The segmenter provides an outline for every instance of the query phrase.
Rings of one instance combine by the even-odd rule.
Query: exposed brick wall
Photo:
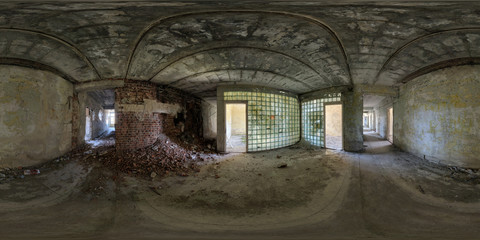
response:
[[[116,132],[116,150],[125,150],[141,148],[153,144],[161,131],[161,120],[159,114],[150,113],[128,112],[118,108],[116,108],[116,122],[115,126]],[[156,99],[156,87],[153,83],[142,81],[136,81],[126,80],[124,87],[118,88],[115,90],[116,104],[134,104],[141,105],[144,103],[144,99]]]
[[[128,80],[123,88],[116,88],[116,150],[131,150],[146,147],[154,143],[160,134],[164,133],[169,136],[178,136],[184,133],[193,134],[201,138],[202,130],[202,122],[200,109],[201,100],[187,93],[175,89],[158,86],[152,83],[141,81],[134,81]],[[145,99],[154,100],[162,103],[173,104],[177,104],[181,106],[181,112],[176,114],[171,114],[152,112],[143,112],[127,111],[118,106],[122,104],[144,105]]]
[[[183,123],[185,131],[189,133],[194,134],[199,137],[203,137],[203,124],[201,112],[201,99],[200,99],[180,90],[172,88],[168,88],[163,86],[159,86],[157,96],[158,101],[165,103],[177,103],[181,105],[184,111],[182,116],[176,116],[176,119],[172,119],[176,128],[180,128],[179,123]]]
[[[140,81],[126,80],[124,87],[118,88],[115,90],[116,96],[116,102],[127,104],[143,104],[145,99],[157,99],[156,85],[153,83],[145,81]]]
[[[128,149],[136,149],[148,146],[154,143],[160,134],[163,130],[162,126],[163,121],[162,120],[163,116],[158,113],[145,113],[125,112],[121,112],[116,114],[117,121],[116,128],[116,148],[121,150]]]
[[[180,127],[175,125],[175,116],[166,114],[161,114],[163,118],[162,126],[163,125],[164,126],[163,133],[169,136],[178,136],[183,133],[182,132]]]

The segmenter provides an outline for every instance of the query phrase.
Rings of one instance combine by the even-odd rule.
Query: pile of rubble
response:
[[[174,142],[167,136],[161,135],[154,144],[148,147],[131,151],[124,151],[118,152],[112,147],[93,152],[87,159],[91,161],[99,161],[107,168],[132,175],[150,177],[163,176],[170,173],[176,174],[182,176],[187,176],[193,172],[199,171],[198,163],[205,161],[205,158],[212,158],[211,156],[187,149]]]
[[[477,169],[472,169],[457,167],[453,166],[451,167],[447,167],[450,173],[449,175],[451,179],[469,184],[474,185],[480,184],[480,171]]]
[[[37,175],[44,171],[44,170],[53,169],[57,168],[70,159],[71,152],[64,155],[54,159],[53,160],[40,165],[25,167],[20,166],[12,168],[0,168],[0,184],[9,182],[15,179],[23,179],[27,176],[32,175]]]
[[[154,144],[146,148],[130,151],[125,151],[117,152],[115,148],[114,131],[109,133],[78,147],[70,152],[62,156],[40,165],[27,168],[20,167],[0,169],[0,184],[11,181],[15,179],[25,178],[26,175],[35,175],[50,169],[56,169],[62,166],[67,162],[71,160],[80,160],[86,163],[86,167],[93,163],[99,163],[107,168],[115,171],[143,177],[150,177],[163,176],[170,173],[182,176],[187,176],[194,172],[199,171],[198,163],[206,160],[206,158],[211,159],[214,152],[212,143],[208,144],[194,139],[187,139],[182,136],[171,138],[165,135],[161,135]]]

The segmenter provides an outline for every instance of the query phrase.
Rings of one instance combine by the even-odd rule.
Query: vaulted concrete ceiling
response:
[[[216,85],[237,83],[269,86],[297,93],[303,93],[328,87],[355,84],[396,85],[430,69],[451,64],[478,62],[480,55],[480,4],[476,2],[388,2],[338,1],[333,4],[326,1],[228,1],[122,2],[108,1],[99,3],[86,1],[81,3],[56,1],[46,3],[14,1],[0,3],[0,63],[31,66],[52,71],[74,82],[81,82],[125,78],[155,82],[182,89],[202,97],[214,96]]]

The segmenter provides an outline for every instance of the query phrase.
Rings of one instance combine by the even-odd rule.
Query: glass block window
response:
[[[300,140],[300,123],[298,98],[275,93],[240,91],[229,91],[224,93],[224,101],[247,101],[247,126],[248,130],[247,139],[247,151],[252,152],[273,149],[288,146],[294,144]]]
[[[313,145],[321,147],[325,147],[324,121],[325,121],[324,111],[324,107],[325,103],[334,102],[341,102],[341,93],[330,93],[324,95],[320,98],[306,101],[302,102],[302,124],[302,135],[305,141],[306,141]]]

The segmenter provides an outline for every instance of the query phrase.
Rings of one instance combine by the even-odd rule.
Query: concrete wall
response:
[[[466,167],[480,168],[480,149],[477,145],[480,141],[480,66],[459,66],[436,71],[416,78],[401,88],[400,97],[394,106],[394,143],[402,149],[431,160],[438,161],[448,164]]]
[[[387,125],[388,120],[387,115],[388,108],[392,107],[394,102],[394,98],[392,97],[387,97],[380,102],[378,107],[375,107],[376,116],[376,132],[384,139],[388,138],[387,137],[388,129],[388,123]]]
[[[70,150],[72,145],[72,105],[73,87],[71,83],[51,73],[22,67],[0,65],[0,167],[9,167],[34,165],[59,156]]]
[[[348,91],[342,92],[343,106],[343,116],[344,148],[345,151],[350,151],[354,152],[363,151],[363,95],[360,88],[354,87],[354,89]]]
[[[215,99],[209,100],[211,99],[208,99],[203,101],[201,106],[202,110],[203,126],[203,137],[206,139],[211,140],[216,139],[217,135],[217,100]]]
[[[343,105],[340,104],[336,105],[325,105],[325,113],[326,135],[333,136],[342,136],[342,106]]]

